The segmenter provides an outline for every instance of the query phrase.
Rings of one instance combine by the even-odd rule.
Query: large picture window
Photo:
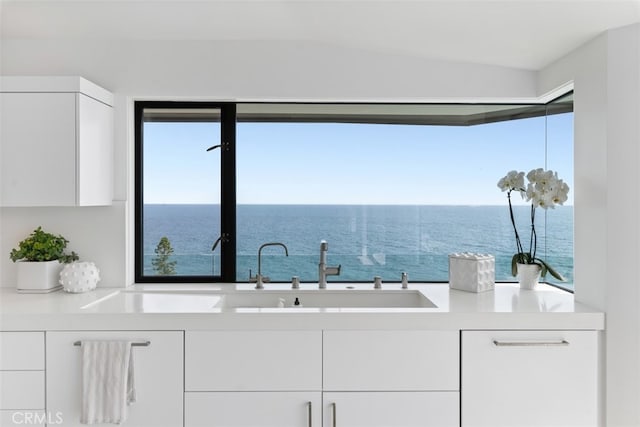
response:
[[[136,188],[135,273],[137,282],[235,281],[235,242],[230,237],[235,231],[235,152],[234,148],[235,130],[235,106],[206,103],[137,102],[135,110],[136,130]]]
[[[496,255],[496,280],[511,281],[510,260],[515,250],[505,197],[496,186],[497,180],[511,169],[554,168],[573,187],[572,98],[571,94],[547,105],[273,104],[269,103],[241,103],[234,106],[224,122],[224,107],[189,103],[137,103],[137,210],[137,281],[213,281],[246,282],[256,274],[258,248],[266,242],[280,242],[287,246],[289,257],[278,246],[262,250],[261,271],[273,281],[290,281],[293,275],[306,282],[317,282],[321,239],[328,241],[328,264],[342,266],[340,275],[329,278],[335,281],[372,281],[375,275],[386,281],[399,281],[403,271],[414,281],[447,281],[449,253],[470,251]],[[573,272],[573,213],[571,199],[566,205],[538,217],[539,243],[549,261],[569,279],[565,284],[571,287]],[[516,200],[516,215],[528,216],[528,206]]]

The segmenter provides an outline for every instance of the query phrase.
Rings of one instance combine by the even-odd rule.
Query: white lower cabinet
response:
[[[339,330],[326,330],[323,335],[323,390],[331,391],[459,391],[459,331],[390,330],[386,331],[374,330]]]
[[[48,418],[48,414],[43,410],[26,410],[0,410],[0,427],[7,427],[25,426],[34,427],[45,427],[47,422],[52,426],[56,425],[58,418],[54,415]]]
[[[328,392],[323,395],[323,427],[459,427],[459,392]]]
[[[252,331],[187,331],[185,337],[185,391],[320,391],[322,386],[322,331]]]
[[[185,427],[321,427],[322,353],[322,331],[187,331],[185,337]]]
[[[390,330],[386,331],[324,331],[323,350],[323,427],[459,427],[459,331]]]
[[[81,426],[80,421],[82,389],[82,362],[81,347],[73,345],[76,341],[89,340],[115,340],[150,341],[149,347],[133,347],[135,379],[136,402],[128,407],[128,417],[125,425],[140,427],[179,427],[183,425],[183,331],[76,331],[74,332],[46,332],[46,385],[47,413],[52,414],[60,414],[61,422],[55,425],[70,426]]]
[[[10,332],[2,331],[0,335],[0,426],[5,427],[22,425],[39,426],[44,426],[47,421],[45,411],[45,332]]]
[[[0,371],[0,409],[44,409],[45,405],[44,393],[45,383],[45,375],[44,371]]]
[[[535,426],[582,427],[598,425],[598,336],[596,331],[462,331],[461,395],[461,426],[466,427],[500,427]]]
[[[185,427],[312,427],[321,425],[321,392],[186,392],[185,397]]]

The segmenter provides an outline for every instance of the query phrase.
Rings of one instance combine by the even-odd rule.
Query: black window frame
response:
[[[136,283],[201,283],[236,282],[236,126],[236,103],[223,102],[175,101],[134,101],[135,143],[135,237],[134,274]],[[144,161],[143,157],[144,131],[144,109],[170,109],[174,110],[195,108],[210,109],[219,109],[221,114],[220,123],[221,127],[220,136],[221,146],[220,183],[221,187],[220,214],[221,239],[220,243],[221,269],[220,275],[200,275],[186,276],[182,275],[162,276],[144,276],[143,271],[143,246],[144,224],[143,218],[144,200],[143,175]]]

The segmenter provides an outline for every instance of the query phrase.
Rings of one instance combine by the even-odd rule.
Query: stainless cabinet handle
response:
[[[307,402],[308,414],[308,427],[312,427],[312,402],[310,401]]]
[[[336,408],[336,404],[334,401],[332,404],[331,402],[332,412],[332,427],[336,427],[337,425]]]
[[[493,340],[494,346],[505,347],[536,347],[543,346],[549,347],[568,346],[569,342],[565,340],[557,341],[503,341]]]

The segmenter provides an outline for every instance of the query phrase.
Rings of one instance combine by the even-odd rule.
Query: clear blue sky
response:
[[[545,117],[536,118],[465,127],[288,123],[239,123],[237,139],[238,204],[401,204],[498,205],[506,203],[506,195],[497,188],[496,182],[511,169],[526,171],[545,166]],[[146,123],[144,131],[145,143],[145,203],[219,203],[219,150],[205,152],[206,148],[219,143],[219,125],[200,123]],[[547,122],[549,147],[548,167],[555,170],[573,188],[573,114],[550,116]],[[573,204],[573,191],[567,204]]]

